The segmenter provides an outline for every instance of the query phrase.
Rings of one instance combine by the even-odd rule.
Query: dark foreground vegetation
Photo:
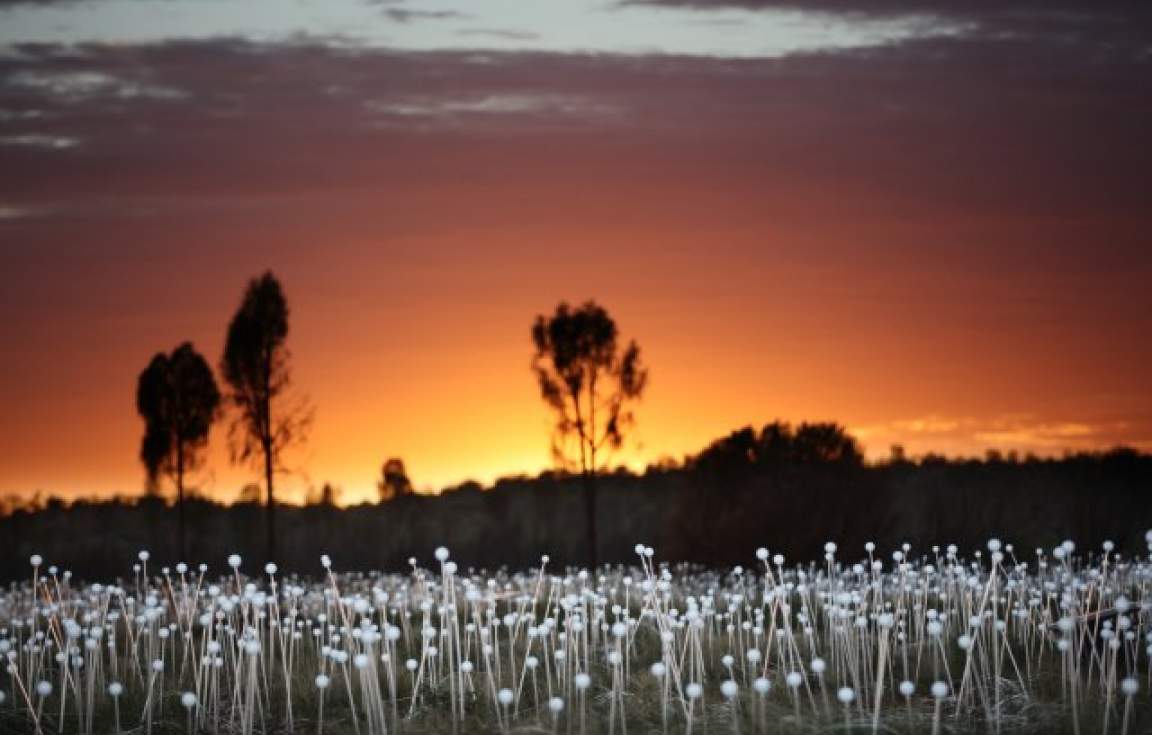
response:
[[[808,427],[809,434],[826,429],[826,437],[801,443],[800,431],[781,440],[779,423],[760,430],[742,429],[675,466],[651,467],[644,474],[614,473],[598,476],[599,559],[607,562],[630,561],[638,540],[655,547],[662,558],[717,564],[745,563],[760,545],[793,557],[817,557],[824,541],[836,538],[845,550],[858,549],[871,539],[885,549],[906,541],[926,554],[925,543],[955,543],[965,550],[979,547],[992,533],[1014,543],[1023,559],[1037,546],[1050,547],[1069,537],[1093,550],[1107,538],[1121,550],[1137,554],[1152,520],[1152,456],[1124,449],[1052,459],[945,460],[937,457],[864,465],[852,439],[831,425]],[[322,504],[279,508],[281,567],[301,571],[317,568],[319,555],[327,552],[342,569],[402,569],[411,555],[426,557],[438,544],[450,542],[455,553],[477,566],[528,566],[546,552],[558,563],[583,562],[586,541],[581,476],[546,473],[538,477],[502,479],[489,489],[470,482],[436,496],[405,495],[384,503],[345,508]],[[124,560],[147,548],[161,564],[178,561],[177,510],[162,499],[132,501],[52,503],[38,510],[18,510],[0,519],[0,578],[26,577],[31,553],[87,579],[129,573]],[[262,505],[254,502],[228,506],[191,498],[185,507],[190,562],[205,562],[219,570],[230,552],[259,560],[265,547]]]

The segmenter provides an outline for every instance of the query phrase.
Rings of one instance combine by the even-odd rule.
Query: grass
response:
[[[551,571],[545,563],[523,572],[462,570],[439,548],[429,570],[414,563],[406,573],[338,572],[326,557],[313,577],[280,574],[274,567],[248,577],[238,557],[221,577],[182,564],[158,570],[143,551],[131,577],[105,584],[75,584],[70,575],[33,558],[29,579],[0,593],[0,651],[7,662],[0,680],[0,733],[326,733],[372,735],[379,733],[756,733],[1140,733],[1152,728],[1149,669],[1152,567],[1146,560],[1099,553],[1076,556],[1071,543],[1024,561],[996,540],[965,559],[953,547],[913,556],[905,546],[883,563],[873,547],[845,562],[830,543],[821,561],[793,564],[758,549],[752,568],[719,570],[656,562],[653,551],[638,545],[636,565]]]

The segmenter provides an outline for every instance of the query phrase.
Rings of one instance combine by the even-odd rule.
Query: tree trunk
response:
[[[187,557],[185,522],[185,505],[183,480],[184,470],[184,457],[183,444],[177,439],[177,455],[176,478],[178,501],[178,531],[179,557],[180,561],[185,561]]]
[[[267,498],[266,511],[267,545],[266,561],[276,561],[275,505],[273,479],[273,458],[270,443],[266,442],[264,446],[265,474]]]
[[[587,533],[589,555],[590,571],[594,572],[597,566],[598,557],[597,552],[596,495],[596,443],[597,439],[596,410],[596,384],[597,374],[595,369],[590,368],[588,377],[589,409],[589,422],[587,462],[585,466]],[[585,439],[582,435],[582,447]]]
[[[594,467],[592,470],[584,469],[584,490],[587,538],[586,539],[590,572],[596,569],[597,563],[597,534],[596,511],[596,481]]]

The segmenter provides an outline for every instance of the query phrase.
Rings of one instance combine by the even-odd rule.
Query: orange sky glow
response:
[[[550,420],[530,372],[530,323],[561,301],[597,300],[640,345],[652,379],[620,462],[634,468],[690,452],[744,424],[828,419],[846,425],[876,460],[898,442],[911,454],[982,455],[988,447],[1050,455],[1126,444],[1151,451],[1152,241],[1149,61],[1101,29],[1075,37],[1087,50],[1062,51],[1067,37],[1046,26],[1018,37],[969,31],[958,15],[948,33],[879,41],[863,50],[815,47],[760,58],[743,46],[727,57],[685,46],[658,52],[577,53],[565,48],[429,49],[436,36],[404,49],[208,38],[95,45],[67,56],[57,44],[27,47],[0,60],[0,493],[105,496],[142,490],[134,380],[153,354],[189,340],[217,366],[227,325],[249,278],[271,268],[290,300],[294,387],[316,407],[311,438],[287,457],[286,500],[328,481],[345,490],[345,503],[371,498],[383,460],[401,456],[420,490],[548,469]],[[228,463],[224,421],[211,432],[209,458],[192,483],[228,500],[259,473]],[[932,12],[962,14],[961,5],[939,2]]]

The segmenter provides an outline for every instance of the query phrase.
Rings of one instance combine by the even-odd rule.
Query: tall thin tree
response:
[[[209,365],[190,343],[184,342],[169,354],[157,353],[138,378],[136,400],[138,412],[145,421],[145,433],[142,440],[140,456],[147,473],[147,486],[150,493],[158,492],[161,473],[171,475],[176,487],[178,512],[178,539],[181,558],[187,558],[185,511],[185,475],[200,466],[203,450],[207,445],[210,428],[218,415],[221,396]]]
[[[273,560],[276,554],[275,498],[274,479],[276,472],[283,469],[282,460],[285,449],[304,438],[311,421],[311,412],[303,401],[290,402],[285,394],[291,382],[289,366],[290,354],[285,345],[288,329],[289,310],[280,283],[270,271],[249,282],[240,306],[229,324],[221,367],[221,372],[230,388],[229,399],[237,414],[230,430],[233,462],[250,462],[263,468],[266,494],[267,558]]]
[[[579,467],[583,479],[588,555],[591,565],[596,566],[598,547],[596,516],[596,476],[605,452],[617,449],[623,444],[625,433],[635,420],[630,405],[641,398],[647,384],[648,371],[641,363],[639,346],[633,340],[620,350],[616,324],[607,312],[592,300],[574,309],[562,301],[551,316],[538,315],[531,331],[535,352],[532,365],[544,401],[553,410],[556,420],[552,440],[553,458],[562,466]]]

